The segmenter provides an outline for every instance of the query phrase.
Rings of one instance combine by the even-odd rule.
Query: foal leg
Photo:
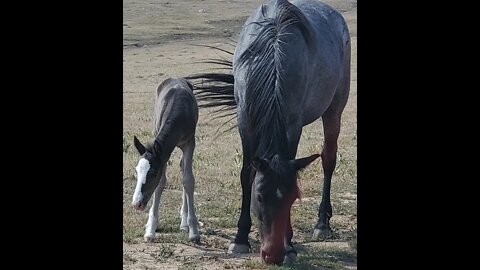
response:
[[[194,195],[195,181],[192,169],[192,162],[193,154],[195,146],[195,140],[194,138],[182,148],[183,153],[182,157],[182,161],[183,169],[182,167],[183,181],[182,179],[183,186],[183,190],[182,215],[185,208],[185,203],[187,210],[187,222],[189,230],[189,240],[195,242],[200,242],[200,237],[198,227],[198,221],[195,213],[194,202]]]
[[[336,165],[337,143],[340,127],[340,115],[327,112],[322,116],[324,132],[324,145],[321,154],[323,170],[324,170],[324,178],[322,198],[319,208],[318,216],[318,220],[313,233],[313,240],[324,240],[333,236],[329,221],[332,216],[332,208],[330,200],[331,180]]]
[[[252,225],[250,213],[251,193],[251,184],[250,180],[252,176],[253,170],[250,165],[251,161],[250,157],[249,152],[245,146],[246,144],[242,139],[243,151],[243,161],[241,173],[242,199],[242,204],[240,217],[238,223],[237,222],[238,230],[234,242],[230,244],[228,252],[231,253],[248,253],[250,250],[250,245],[248,241],[248,236]]]
[[[146,229],[145,233],[144,238],[147,241],[153,241],[155,238],[155,232],[158,225],[159,215],[159,206],[161,195],[164,189],[166,182],[166,176],[165,172],[166,170],[166,166],[165,166],[162,172],[160,181],[157,187],[154,192],[153,197],[153,203],[150,209],[149,213],[149,217],[146,225]]]
[[[188,213],[187,196],[185,190],[186,189],[183,189],[182,196],[182,204],[180,212],[181,223],[180,226],[180,230],[185,232],[189,232],[189,228],[187,218],[188,220]],[[180,162],[180,165],[182,173],[183,173],[184,169],[183,164],[183,157]]]

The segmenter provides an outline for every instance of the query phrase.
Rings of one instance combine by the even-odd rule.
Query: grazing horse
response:
[[[144,210],[153,193],[153,203],[151,207],[144,237],[148,241],[152,241],[155,237],[155,231],[158,225],[159,213],[159,206],[161,195],[166,183],[166,167],[173,150],[178,146],[183,152],[180,164],[182,172],[183,194],[180,214],[181,218],[180,229],[189,233],[189,240],[196,242],[200,239],[197,219],[194,207],[194,193],[195,181],[192,169],[192,158],[195,146],[195,132],[198,119],[198,105],[192,90],[193,86],[184,78],[177,79],[169,78],[160,84],[157,90],[155,105],[155,127],[154,131],[155,139],[145,146],[134,136],[134,145],[141,156],[136,167],[137,184],[134,192],[132,206],[138,210]]]
[[[194,82],[194,90],[201,107],[236,108],[237,122],[242,144],[243,164],[241,172],[242,206],[235,239],[228,251],[235,253],[249,252],[248,236],[252,225],[250,211],[257,217],[261,242],[260,256],[268,265],[296,261],[296,253],[291,241],[293,234],[290,217],[291,206],[298,197],[297,173],[321,155],[324,175],[323,182],[323,192],[318,213],[318,219],[313,232],[313,239],[323,239],[332,236],[329,220],[333,216],[330,199],[331,179],[336,165],[337,141],[340,132],[341,116],[349,96],[351,47],[348,27],[340,13],[328,5],[315,0],[279,0],[268,2],[258,7],[246,21],[240,33],[233,57],[233,75],[212,73],[192,75],[190,79],[200,79],[207,85]],[[296,159],[297,150],[303,127],[319,119],[323,119],[324,145],[321,153],[302,158]]]

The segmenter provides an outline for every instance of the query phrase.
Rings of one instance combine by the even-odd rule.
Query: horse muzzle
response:
[[[285,252],[268,253],[263,250],[261,250],[261,256],[263,260],[266,264],[271,264],[280,265],[283,261],[285,253]]]

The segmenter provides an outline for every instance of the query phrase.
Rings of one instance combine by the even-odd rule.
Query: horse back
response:
[[[350,68],[350,49],[348,28],[341,14],[331,7],[318,1],[308,0],[295,0],[290,3],[295,5],[307,19],[306,27],[309,31],[310,43],[305,38],[297,24],[286,26],[279,35],[282,40],[277,47],[281,52],[282,58],[274,60],[281,62],[282,93],[283,97],[288,103],[288,113],[286,121],[290,124],[297,123],[304,125],[308,124],[319,118],[333,103],[344,104],[344,100],[338,101],[334,100],[336,96],[348,97],[348,87]],[[247,85],[246,72],[247,68],[237,65],[240,57],[254,41],[261,29],[257,22],[261,22],[268,18],[274,18],[277,11],[276,1],[269,1],[255,10],[246,21],[240,34],[233,60],[235,85],[235,97],[239,110],[239,116],[243,118],[243,112]]]
[[[325,111],[330,108],[334,109],[341,113],[348,99],[350,79],[350,63],[351,53],[349,29],[342,15],[336,10],[330,6],[319,1],[305,0],[295,0],[291,3],[296,5],[308,19],[314,32],[315,46],[310,51],[309,78],[305,97],[303,124],[306,125],[321,117]]]
[[[177,137],[183,140],[193,135],[198,121],[198,106],[195,97],[193,93],[191,84],[183,78],[168,78],[160,84],[157,90],[155,105],[154,123],[155,125],[155,134],[157,135],[165,128],[172,130],[170,133],[176,133],[172,137]]]

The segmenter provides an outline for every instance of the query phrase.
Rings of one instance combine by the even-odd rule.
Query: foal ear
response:
[[[138,140],[136,136],[134,136],[134,144],[136,148],[140,155],[143,155],[146,151],[146,150],[143,144]]]
[[[255,170],[265,171],[268,167],[268,161],[265,159],[257,157],[254,157],[251,163],[251,164]]]
[[[308,157],[297,159],[291,161],[296,171],[300,170],[304,168],[320,156],[319,154],[315,154]]]

